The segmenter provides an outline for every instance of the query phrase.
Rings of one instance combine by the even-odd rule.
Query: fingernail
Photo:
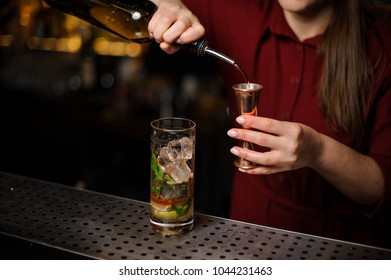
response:
[[[239,155],[239,151],[235,148],[231,148],[230,152],[235,155],[238,156]]]
[[[244,124],[245,122],[245,118],[244,118],[240,116],[236,118],[236,121],[240,124]]]
[[[237,136],[237,132],[234,130],[229,130],[227,133],[228,136],[232,137],[236,137]]]

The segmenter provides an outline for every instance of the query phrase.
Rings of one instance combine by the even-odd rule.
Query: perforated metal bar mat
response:
[[[151,231],[149,224],[149,203],[87,191],[78,190],[74,188],[10,174],[0,173],[0,233],[41,245],[49,246],[60,250],[95,259],[391,259],[391,251],[378,248],[371,247],[265,227],[200,214],[196,215],[194,229],[189,233],[179,236],[164,237]]]

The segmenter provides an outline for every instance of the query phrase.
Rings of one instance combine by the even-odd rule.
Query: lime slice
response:
[[[153,216],[161,220],[166,221],[175,221],[178,217],[178,215],[176,211],[160,211],[152,207],[151,209],[152,213]]]

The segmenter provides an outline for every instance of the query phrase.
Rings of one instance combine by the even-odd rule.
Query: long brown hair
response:
[[[324,70],[319,86],[319,99],[321,111],[332,128],[337,131],[348,133],[352,146],[358,146],[362,140],[364,133],[366,116],[364,114],[367,103],[370,90],[373,79],[372,74],[372,65],[367,51],[368,13],[368,5],[367,1],[355,0],[333,1],[335,2],[334,14],[328,27],[322,38],[320,46],[320,51],[324,58]]]

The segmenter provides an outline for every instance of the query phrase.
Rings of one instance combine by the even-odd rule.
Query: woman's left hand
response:
[[[381,170],[372,157],[362,154],[343,144],[303,124],[281,121],[260,117],[242,115],[237,118],[237,122],[243,126],[251,128],[251,130],[235,128],[228,131],[229,136],[239,140],[251,142],[259,146],[266,147],[268,151],[264,152],[252,151],[235,146],[230,151],[235,155],[260,165],[250,170],[238,169],[249,174],[268,174],[307,167],[311,168],[318,173],[335,187],[355,202],[366,205],[374,205],[379,202],[384,193],[384,178]]]
[[[246,129],[234,128],[229,130],[227,134],[231,137],[239,140],[251,142],[256,145],[268,148],[269,150],[265,152],[252,151],[236,146],[231,149],[231,153],[237,156],[258,164],[260,165],[250,170],[239,169],[240,171],[252,174],[268,174],[296,169],[304,167],[311,167],[318,159],[317,155],[321,154],[323,148],[322,135],[306,125],[290,122],[280,121],[268,118],[242,115],[235,120],[240,124],[252,129]]]

